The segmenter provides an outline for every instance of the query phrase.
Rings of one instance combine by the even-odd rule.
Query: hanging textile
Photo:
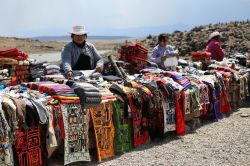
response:
[[[89,113],[86,109],[82,109],[80,104],[62,104],[61,107],[63,115],[64,124],[65,132],[64,155],[64,163],[65,165],[71,163],[81,161],[90,161],[90,158],[88,148],[88,131],[89,117]]]
[[[128,116],[125,116],[125,111],[127,112],[128,107],[126,102],[123,101],[123,99],[117,99],[117,101],[115,101],[112,103],[114,112],[113,113],[113,119],[115,130],[114,148],[116,154],[123,153],[132,149],[133,145],[132,128],[131,119],[128,118]]]
[[[109,102],[105,102],[99,105],[89,109],[92,121],[93,121],[95,135],[96,141],[97,150],[98,160],[100,161],[107,158],[114,156],[114,145],[113,147],[114,139],[114,128],[112,118],[113,111],[112,107],[112,103],[111,101]]]
[[[41,127],[39,126],[40,127],[29,128],[28,130],[22,131],[21,130],[17,132],[16,133],[16,137],[15,148],[17,155],[19,163],[19,166],[44,166],[45,164],[43,160],[42,151],[43,150],[41,146],[42,146],[41,135]]]
[[[10,131],[11,130],[10,126],[9,126],[4,114],[3,110],[0,108],[0,140],[0,165],[3,166],[13,166],[14,164],[13,154],[12,150],[12,146],[10,141],[11,141],[9,137]]]

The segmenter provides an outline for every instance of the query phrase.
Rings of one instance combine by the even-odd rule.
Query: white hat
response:
[[[68,33],[71,33],[69,34],[82,35],[89,33],[86,31],[84,26],[73,26],[72,31]]]
[[[209,41],[210,40],[215,37],[217,36],[221,36],[220,32],[216,31],[215,31],[211,33],[209,37]]]

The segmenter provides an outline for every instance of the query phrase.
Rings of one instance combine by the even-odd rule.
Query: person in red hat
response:
[[[97,72],[101,72],[103,68],[103,59],[97,51],[93,44],[86,42],[88,32],[86,31],[84,26],[74,26],[71,32],[69,32],[71,35],[72,41],[63,47],[61,55],[61,59],[62,63],[61,64],[61,68],[64,72],[67,78],[72,78],[74,75],[73,70],[94,70]]]

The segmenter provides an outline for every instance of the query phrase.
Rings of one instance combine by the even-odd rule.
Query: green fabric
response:
[[[114,144],[115,154],[123,153],[132,149],[133,145],[132,128],[131,119],[126,119],[128,118],[124,117],[124,113],[125,103],[120,100],[117,100],[112,103],[112,104],[114,112],[113,113],[113,119],[115,130],[115,137]]]

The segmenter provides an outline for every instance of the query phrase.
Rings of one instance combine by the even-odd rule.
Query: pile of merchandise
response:
[[[131,44],[122,46],[120,51],[119,60],[121,60],[128,63],[126,68],[129,72],[134,74],[139,72],[140,69],[148,67],[155,65],[153,64],[149,61],[148,60],[148,50],[140,44],[138,43],[134,43],[136,44]]]
[[[48,164],[48,159],[62,147],[64,165],[74,162],[83,161],[103,160],[128,151],[152,140],[158,140],[171,132],[177,135],[183,135],[199,126],[202,119],[214,119],[219,120],[223,118],[224,114],[228,115],[240,106],[242,102],[249,100],[249,69],[237,66],[233,69],[228,66],[215,63],[208,66],[206,71],[196,68],[193,62],[186,62],[182,60],[178,67],[178,71],[162,70],[158,68],[140,68],[140,72],[136,74],[123,72],[128,70],[120,71],[123,79],[118,81],[103,81],[102,76],[83,80],[67,80],[63,78],[58,80],[58,74],[61,78],[62,74],[58,73],[59,67],[40,64],[32,70],[43,68],[41,73],[53,74],[48,77],[53,81],[28,82],[18,86],[0,86],[0,151],[0,165],[10,165],[40,166]],[[8,77],[9,71],[3,68],[0,73],[3,78]],[[123,69],[120,67],[115,70]]]
[[[6,77],[0,78],[1,82],[3,82],[4,85],[8,85],[13,86],[18,84],[22,84],[23,82],[27,82],[29,78],[29,62],[27,61],[28,57],[28,54],[25,53],[20,51],[16,48],[8,50],[0,51],[0,70],[9,70],[4,74],[8,73],[9,74],[4,76]]]

